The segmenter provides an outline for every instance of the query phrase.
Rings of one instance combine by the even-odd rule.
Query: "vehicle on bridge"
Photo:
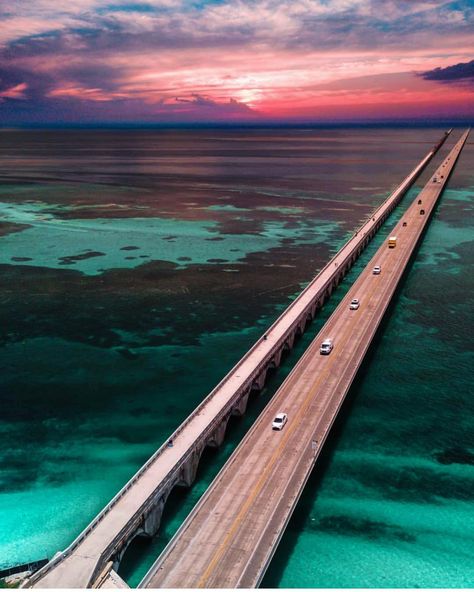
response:
[[[376,266],[375,265],[372,271],[373,275],[377,275],[381,274],[381,266],[379,265]]]
[[[351,310],[356,310],[359,308],[360,304],[360,303],[359,299],[355,298],[351,301],[349,308]]]
[[[333,340],[329,338],[326,338],[322,343],[320,347],[320,354],[323,355],[329,355],[334,347]]]
[[[397,243],[397,237],[395,236],[391,236],[388,241],[388,247],[391,248],[395,248]]]
[[[287,421],[288,418],[286,413],[278,413],[275,417],[272,423],[272,429],[275,430],[282,430]]]

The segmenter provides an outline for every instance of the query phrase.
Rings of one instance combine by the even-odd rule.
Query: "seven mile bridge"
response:
[[[303,485],[359,364],[435,202],[442,190],[466,137],[466,133],[430,184],[423,215],[417,213],[400,234],[397,247],[381,257],[382,274],[376,278],[365,272],[355,287],[361,304],[355,315],[339,314],[341,326],[328,327],[324,336],[334,338],[334,349],[328,357],[320,357],[314,345],[303,358],[316,366],[301,373],[296,390],[289,389],[287,381],[197,508],[143,582],[143,586],[188,587],[254,586],[258,582],[282,533]],[[118,587],[123,584],[115,571],[129,543],[138,535],[153,536],[158,531],[164,506],[175,485],[192,485],[201,455],[206,446],[217,446],[223,441],[229,417],[244,413],[251,390],[263,388],[268,370],[279,365],[283,352],[292,348],[296,336],[301,333],[345,275],[364,248],[437,152],[451,132],[446,132],[437,144],[374,212],[265,333],[192,413],[75,540],[25,583],[27,587],[52,588]],[[273,541],[268,538],[270,531],[252,517],[269,491],[271,518]],[[271,430],[271,419],[276,410],[288,413],[288,423],[278,435]],[[293,458],[279,487],[272,480],[287,453]],[[224,490],[216,489],[223,480],[223,475],[228,475]],[[303,432],[309,438],[310,456],[308,461],[307,440],[301,440]],[[235,562],[235,570],[228,568],[235,560],[233,552],[243,559]],[[250,538],[245,528],[248,523],[255,534]],[[304,421],[309,411],[313,420],[308,425]],[[247,546],[239,541],[240,533],[248,541]],[[282,486],[291,484],[295,486],[287,492]],[[207,528],[197,528],[203,519]],[[255,552],[248,554],[251,545]]]
[[[164,588],[252,588],[258,586],[263,576],[355,376],[442,192],[468,136],[467,130],[393,229],[390,239],[384,242],[253,426],[142,582],[139,587]],[[272,429],[272,422],[279,413],[287,414],[287,422],[280,431]],[[332,340],[328,347],[320,348],[325,339]]]

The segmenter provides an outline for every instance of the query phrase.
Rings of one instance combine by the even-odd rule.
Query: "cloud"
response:
[[[229,0],[222,2],[180,2],[176,0],[151,0],[145,3],[117,2],[108,5],[98,0],[68,1],[59,10],[57,0],[35,0],[35,2],[20,3],[4,15],[0,37],[6,47],[11,47],[16,52],[38,49],[41,44],[47,45],[48,37],[63,36],[68,39],[83,37],[85,45],[93,49],[115,48],[208,47],[258,43],[273,47],[309,47],[314,49],[343,48],[351,49],[373,47],[380,44],[406,48],[407,36],[412,40],[421,34],[423,43],[436,47],[441,36],[447,32],[451,35],[457,34],[457,43],[462,42],[462,35],[468,35],[472,29],[472,9],[467,2],[384,0],[382,6],[379,0]],[[432,35],[432,29],[436,25],[438,35]]]
[[[25,92],[28,87],[27,83],[21,83],[0,91],[0,100],[5,99],[25,99]]]
[[[403,74],[403,96],[428,96],[438,79],[429,77],[436,67],[447,71],[453,64],[467,62],[472,56],[473,6],[469,0],[336,0],[114,0],[108,3],[103,0],[37,0],[14,3],[0,11],[0,93],[25,83],[15,111],[25,118],[21,105],[26,102],[37,117],[46,117],[49,105],[51,116],[96,118],[103,117],[150,118],[185,117],[236,117],[272,116],[278,113],[318,113],[329,95],[338,96],[338,110],[343,111],[342,95],[352,104],[358,97],[377,106],[377,99],[387,101],[393,89],[393,74]],[[12,107],[7,115],[4,100],[0,116],[5,120],[15,114]],[[377,86],[373,86],[371,76],[377,76]],[[449,100],[444,92],[438,101]],[[339,89],[322,87],[341,84]],[[457,91],[452,95],[465,102]],[[359,80],[357,87],[349,81]],[[423,71],[422,77],[412,74]]]
[[[244,103],[240,102],[232,97],[225,100],[218,101],[202,95],[197,94],[193,94],[188,97],[177,97],[173,100],[163,101],[162,105],[166,107],[173,106],[186,105],[194,110],[197,108],[200,109],[201,113],[209,112],[210,114],[229,117],[244,116],[252,118],[259,114]]]
[[[460,83],[474,86],[474,60],[469,61],[471,62],[457,64],[443,68],[439,67],[421,74],[421,75],[425,80],[438,81],[445,83]]]
[[[102,88],[93,88],[80,86],[71,83],[58,87],[54,88],[48,92],[46,96],[50,98],[61,98],[74,99],[82,101],[103,102],[112,101],[118,99],[130,98],[126,94],[117,92],[104,91]]]

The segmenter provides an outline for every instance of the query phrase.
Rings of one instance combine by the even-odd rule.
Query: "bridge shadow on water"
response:
[[[260,586],[262,588],[278,588],[289,559],[293,552],[300,535],[305,529],[308,523],[322,484],[333,462],[335,453],[338,447],[352,412],[356,404],[357,397],[361,390],[363,385],[365,370],[370,363],[372,347],[369,351],[367,361],[362,365],[350,390],[319,456],[315,466],[307,482],[289,523]]]

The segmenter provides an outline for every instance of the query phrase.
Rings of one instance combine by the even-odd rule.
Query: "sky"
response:
[[[0,126],[107,123],[116,124],[211,122],[321,122],[399,120],[474,120],[474,0],[99,0],[16,0],[0,4]]]

